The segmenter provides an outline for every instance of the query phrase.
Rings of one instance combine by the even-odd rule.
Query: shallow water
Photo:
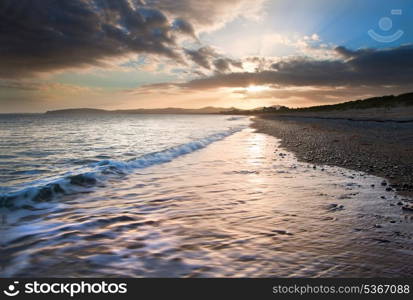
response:
[[[398,204],[400,197],[381,186],[382,179],[340,168],[315,166],[297,162],[293,155],[279,148],[277,139],[245,129],[216,140],[192,152],[175,157],[171,161],[108,177],[102,186],[85,189],[81,193],[61,195],[52,201],[37,203],[29,209],[8,209],[2,224],[2,251],[1,260],[3,276],[123,276],[166,277],[268,277],[272,276],[293,277],[400,277],[413,275],[412,215],[402,211]]]
[[[190,147],[196,147],[195,143],[200,141],[206,144],[224,137],[246,126],[248,122],[246,118],[208,115],[124,115],[120,114],[110,115],[36,115],[0,115],[0,195],[15,193],[56,182],[65,177],[73,175],[89,173],[102,173],[101,167],[107,166],[115,168],[120,172],[127,172],[127,169],[143,167],[162,162],[170,157],[155,157],[152,161],[148,161],[144,155],[151,154],[175,147],[177,151],[176,156],[183,154]]]

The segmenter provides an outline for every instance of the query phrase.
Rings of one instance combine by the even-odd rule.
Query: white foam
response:
[[[41,192],[48,198],[55,198],[60,195],[65,194],[72,194],[86,191],[91,189],[91,186],[95,186],[104,181],[109,177],[121,174],[127,174],[132,172],[136,169],[146,168],[155,165],[169,162],[180,156],[188,154],[206,147],[211,144],[246,128],[248,126],[244,125],[242,126],[232,127],[225,131],[213,134],[206,137],[173,147],[164,150],[159,152],[150,153],[128,161],[104,160],[79,169],[77,173],[70,173],[61,178],[55,179],[48,182],[43,181],[42,184],[35,184],[18,192],[0,194],[0,208],[5,207],[22,207],[38,197]],[[72,181],[75,176],[79,179],[77,183]],[[48,201],[42,199],[39,201]]]

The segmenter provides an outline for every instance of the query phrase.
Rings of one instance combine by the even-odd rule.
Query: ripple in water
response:
[[[124,177],[112,177],[103,187],[80,194],[62,195],[59,199],[35,206],[33,210],[21,209],[8,212],[2,226],[3,247],[1,260],[5,276],[74,276],[213,277],[401,277],[413,276],[413,267],[410,263],[413,254],[412,235],[412,215],[402,211],[398,204],[402,198],[380,186],[381,178],[335,167],[316,167],[298,162],[292,154],[282,150],[273,151],[279,147],[275,138],[245,129],[183,156],[178,156],[166,163],[135,170]]]

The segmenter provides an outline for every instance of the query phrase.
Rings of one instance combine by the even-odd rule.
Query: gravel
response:
[[[364,172],[387,179],[389,183],[389,189],[395,190],[403,195],[413,196],[413,122],[400,123],[393,122],[358,121],[342,119],[325,119],[302,117],[265,116],[254,118],[252,126],[259,132],[269,134],[281,139],[281,146],[294,153],[300,161],[316,164],[333,165]]]

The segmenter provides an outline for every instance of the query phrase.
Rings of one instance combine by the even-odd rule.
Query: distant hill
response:
[[[111,112],[109,111],[100,109],[84,108],[81,108],[77,109],[67,109],[57,110],[47,111],[46,114],[54,115],[55,114],[108,114]]]
[[[413,106],[413,93],[407,93],[396,96],[392,95],[386,96],[369,98],[362,100],[357,100],[344,102],[336,104],[296,108],[290,108],[285,106],[273,105],[275,106],[257,108],[252,110],[246,110],[232,109],[222,112],[224,114],[234,114],[251,115],[272,113],[276,114],[280,114],[302,112],[325,112],[338,111],[361,110],[380,108],[390,109],[411,106]]]
[[[169,107],[170,108],[146,109],[116,110],[108,110],[87,108],[55,110],[46,112],[46,114],[56,115],[77,114],[81,115],[82,114],[234,114],[251,115],[271,113],[283,113],[306,112],[323,112],[336,111],[359,110],[375,108],[390,108],[408,106],[413,106],[413,93],[407,93],[396,96],[392,95],[379,97],[375,97],[362,100],[349,101],[337,104],[316,106],[300,108],[288,108],[290,107],[276,105],[268,107],[262,107],[250,110],[242,110],[235,108],[206,107],[198,109],[189,109]]]
[[[321,111],[342,110],[357,109],[380,108],[389,108],[401,106],[409,106],[413,105],[413,93],[409,93],[396,96],[392,95],[379,97],[375,97],[362,100],[358,100],[345,102],[337,104],[329,105],[315,106],[303,108],[289,109],[292,111]]]
[[[142,109],[120,110],[108,110],[87,108],[67,109],[47,111],[46,114],[51,115],[57,115],[80,114],[78,115],[87,114],[217,114],[231,109],[226,108],[210,107],[206,107],[198,109],[191,109],[177,108],[169,107],[171,108],[147,109]]]

